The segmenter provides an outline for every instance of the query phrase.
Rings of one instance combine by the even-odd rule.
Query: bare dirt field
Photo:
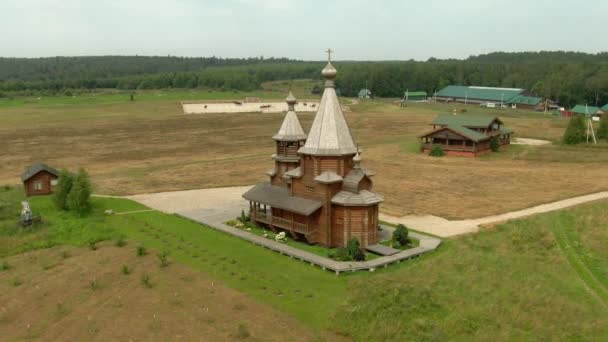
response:
[[[0,334],[2,340],[91,341],[192,341],[196,340],[219,341],[242,339],[264,341],[309,341],[320,337],[289,316],[210,279],[205,275],[179,264],[172,264],[161,268],[155,254],[151,253],[142,257],[135,256],[135,245],[128,245],[122,248],[105,245],[96,250],[68,248],[64,247],[32,252],[8,258],[10,269],[0,272]],[[150,288],[142,283],[143,275],[149,275]],[[127,265],[130,274],[123,274],[121,265]]]
[[[0,183],[18,184],[20,174],[26,166],[39,159],[59,168],[87,168],[92,175],[96,193],[122,195],[193,189],[250,185],[266,179],[264,172],[272,167],[273,142],[271,138],[281,124],[283,114],[226,114],[184,115],[178,102],[157,100],[89,105],[25,105],[0,108],[0,141],[4,142],[0,154]],[[385,214],[396,216],[429,214],[451,219],[460,219],[493,215],[576,196],[608,190],[607,164],[608,160],[608,145],[569,147],[558,144],[539,146],[513,145],[501,152],[475,159],[452,157],[434,158],[419,154],[417,136],[429,130],[429,123],[438,113],[451,111],[452,107],[436,104],[413,104],[404,109],[390,103],[370,101],[354,105],[346,115],[356,140],[363,148],[363,163],[377,172],[374,187],[387,198],[381,209]],[[518,137],[559,141],[568,121],[530,112],[486,110],[485,115],[499,115]],[[300,113],[300,118],[305,129],[310,127],[314,113]]]

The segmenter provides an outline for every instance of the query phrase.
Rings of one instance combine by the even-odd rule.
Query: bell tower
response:
[[[273,156],[275,163],[275,168],[267,173],[271,178],[272,185],[280,185],[284,184],[284,180],[283,175],[287,172],[295,169],[300,166],[300,157],[297,152],[305,143],[307,136],[304,132],[295,111],[295,107],[297,100],[290,91],[286,101],[288,108],[285,118],[277,134],[272,137],[276,144],[276,152]]]

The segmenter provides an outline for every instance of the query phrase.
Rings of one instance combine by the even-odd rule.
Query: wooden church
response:
[[[288,111],[278,132],[272,137],[276,144],[276,152],[273,156],[275,167],[268,171],[269,181],[258,184],[242,196],[250,202],[250,218],[258,224],[267,226],[276,231],[287,231],[294,239],[304,239],[308,242],[330,247],[343,247],[352,238],[357,238],[363,247],[378,243],[378,222],[379,205],[383,200],[382,196],[373,192],[371,177],[375,174],[361,166],[361,156],[351,134],[335,90],[335,79],[337,72],[330,60],[321,73],[325,79],[325,87],[319,107],[308,135],[305,134],[294,109],[296,101],[291,92],[287,98]]]

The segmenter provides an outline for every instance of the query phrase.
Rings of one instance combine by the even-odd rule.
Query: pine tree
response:
[[[585,141],[586,137],[586,128],[585,117],[582,115],[574,115],[570,120],[567,128],[564,135],[563,139],[563,143],[572,145],[581,143]]]
[[[73,178],[72,174],[68,171],[64,169],[60,173],[57,186],[54,193],[54,202],[57,208],[61,210],[68,210],[68,205],[67,201],[68,197],[73,185]]]
[[[75,179],[74,180],[72,188],[68,196],[68,200],[67,200],[69,209],[76,211],[79,215],[84,215],[89,212],[91,207],[90,200],[91,193],[92,191],[88,173],[84,169],[80,169]]]

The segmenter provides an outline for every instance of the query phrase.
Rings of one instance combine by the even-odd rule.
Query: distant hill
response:
[[[465,60],[432,58],[426,61],[387,61],[369,62],[347,61],[335,63],[338,68],[338,85],[343,95],[354,96],[367,85],[376,97],[401,97],[407,88],[411,91],[423,90],[431,94],[449,84],[525,88],[540,96],[554,99],[565,105],[584,103],[603,105],[608,103],[608,53],[591,54],[561,51],[514,52],[498,52],[470,57]],[[0,58],[0,92],[14,94],[56,94],[72,89],[114,88],[118,89],[205,88],[240,90],[254,90],[269,81],[299,79],[320,79],[320,70],[325,62],[310,62],[279,58],[248,58],[242,59],[130,56],[95,56],[89,57],[13,58]]]

